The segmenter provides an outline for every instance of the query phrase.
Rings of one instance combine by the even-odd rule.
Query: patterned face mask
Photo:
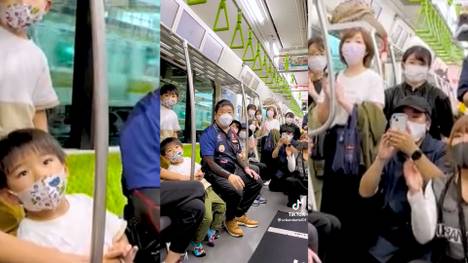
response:
[[[0,6],[0,19],[2,23],[9,26],[14,29],[18,31],[25,31],[32,25],[37,22],[41,21],[45,13],[38,8],[28,4],[21,4],[15,3],[17,4],[11,4],[4,6]]]
[[[66,187],[66,179],[65,174],[66,173],[62,172],[58,174],[45,177],[38,181],[33,184],[30,188],[23,191],[15,194],[21,202],[26,211],[37,212],[45,210],[52,210],[58,207],[61,201],[64,196]]]

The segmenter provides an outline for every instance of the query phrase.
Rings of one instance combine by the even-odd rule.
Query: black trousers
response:
[[[261,178],[257,181],[247,175],[241,167],[237,166],[235,173],[237,175],[242,179],[245,185],[244,189],[241,192],[234,188],[227,178],[222,177],[215,174],[208,170],[205,176],[206,180],[212,185],[213,189],[223,200],[226,204],[226,221],[231,220],[237,217],[244,215],[248,210],[260,192],[263,184]],[[256,167],[252,166],[251,169],[256,170]]]
[[[159,233],[160,225],[160,216],[169,216],[172,224],[161,232],[161,236],[162,242],[171,242],[170,250],[177,253],[184,253],[193,237],[204,215],[204,189],[202,183],[192,181],[188,182],[161,182],[161,189],[150,188],[134,190],[130,196],[135,209],[135,215],[141,218],[147,218]]]
[[[308,213],[308,220],[309,224],[313,225],[316,230],[318,238],[317,243],[318,241],[318,254],[323,262],[331,262],[336,261],[332,259],[332,255],[334,251],[331,251],[332,246],[339,234],[341,228],[341,224],[339,220],[334,216],[329,214],[313,211]],[[332,253],[326,253],[330,252]]]
[[[296,176],[295,173],[286,172],[282,170],[277,170],[274,176],[272,176],[269,186],[270,191],[275,192],[281,192],[285,193],[288,197],[288,205],[291,205],[296,202],[300,197],[300,195],[308,195],[307,183],[303,180]]]

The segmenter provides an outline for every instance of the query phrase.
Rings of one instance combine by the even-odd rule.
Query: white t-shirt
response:
[[[338,80],[341,84],[343,86],[345,98],[352,104],[360,104],[365,101],[377,103],[383,105],[385,104],[384,83],[383,79],[374,71],[370,69],[368,69],[358,75],[352,77],[348,77],[341,71],[338,76]],[[336,113],[334,121],[332,126],[337,125],[346,125],[349,115],[341,105],[337,104]]]
[[[72,195],[66,195],[69,205],[69,210],[63,215],[55,219],[44,221],[37,221],[26,218],[21,221],[19,227],[17,234],[18,238],[23,240],[27,240],[42,246],[55,248],[65,253],[72,253],[82,255],[89,255],[91,246],[92,225],[93,213],[93,200],[89,197],[83,194],[74,194]],[[124,232],[127,224],[125,220],[120,219],[114,214],[107,212],[106,217],[104,244],[105,252],[112,244],[112,240],[115,236]]]
[[[5,135],[14,130],[22,128],[32,128],[34,126],[32,121],[36,110],[43,110],[57,106],[59,103],[57,96],[52,86],[47,59],[43,52],[33,41],[21,38],[13,34],[0,26],[0,137]]]
[[[190,180],[191,168],[191,159],[187,157],[183,157],[183,161],[179,164],[175,165],[176,164],[171,164],[168,169],[170,171],[176,172],[183,175],[188,179],[186,180]],[[205,179],[203,179],[200,181],[204,186],[205,190],[212,185]],[[201,168],[200,164],[196,163],[195,164],[195,172],[201,169]]]
[[[160,129],[163,130],[180,131],[181,129],[179,124],[177,115],[173,110],[161,105],[160,110]]]
[[[268,134],[271,130],[275,129],[279,131],[280,129],[280,124],[278,119],[266,119],[264,122],[263,126],[264,126]]]

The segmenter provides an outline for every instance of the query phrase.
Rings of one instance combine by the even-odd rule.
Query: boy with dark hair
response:
[[[203,178],[204,175],[199,164],[195,162],[195,179],[203,184],[205,191],[205,211],[203,220],[198,228],[194,241],[192,243],[193,248],[192,252],[196,257],[201,257],[206,255],[202,242],[206,236],[207,238],[209,246],[214,246],[214,241],[216,238],[216,232],[221,229],[224,218],[226,208],[224,202],[213,190],[210,183]],[[183,152],[182,143],[176,138],[171,137],[165,139],[161,144],[161,155],[171,162],[167,170],[178,173],[183,175],[185,180],[190,180],[191,166],[191,159],[187,157],[183,157]]]
[[[0,141],[0,187],[3,197],[9,201],[21,204],[26,212],[26,216],[20,223],[18,231],[18,237],[46,247],[52,247],[66,253],[75,253],[83,255],[89,255],[92,241],[91,237],[93,210],[93,200],[87,196],[81,194],[65,195],[67,179],[67,168],[65,162],[65,154],[57,142],[47,133],[38,129],[21,129],[13,132]],[[127,222],[110,213],[107,213],[104,241],[104,249],[109,252],[116,247],[123,248],[125,252],[123,260],[128,263],[133,262],[137,248],[131,248],[125,235]]]
[[[160,115],[161,129],[161,140],[170,137],[177,137],[177,132],[181,130],[178,120],[177,115],[173,109],[174,105],[177,104],[179,96],[178,90],[176,86],[171,84],[166,84],[161,87],[160,91],[161,107]]]
[[[41,49],[33,42],[28,40],[27,31],[31,25],[41,20],[44,15],[50,10],[51,0],[2,0],[0,4],[0,51],[0,84],[0,138],[17,129],[36,127],[48,131],[46,110],[54,107],[59,104],[57,96],[53,88],[46,57]],[[18,206],[13,206],[0,202],[0,231],[14,234],[22,217],[24,217],[24,211]]]

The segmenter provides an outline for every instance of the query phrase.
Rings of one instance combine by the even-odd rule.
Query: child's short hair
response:
[[[164,96],[162,95],[169,93],[175,93],[179,98],[179,93],[177,87],[175,85],[171,84],[166,84],[162,86],[160,90],[160,96]]]
[[[27,154],[34,152],[34,153],[45,154],[54,154],[64,165],[66,155],[65,153],[57,141],[48,133],[39,129],[21,129],[12,132],[0,140],[0,189],[7,187],[7,183],[6,177],[12,167],[16,161],[23,158],[27,158]]]
[[[161,142],[160,149],[160,151],[161,155],[165,156],[166,155],[166,151],[168,147],[172,144],[175,144],[182,147],[183,146],[179,139],[178,139],[174,137],[169,137],[165,139]]]
[[[242,126],[240,122],[237,120],[233,120],[231,124],[229,125],[233,125],[233,124],[239,129],[237,130],[241,130]]]

